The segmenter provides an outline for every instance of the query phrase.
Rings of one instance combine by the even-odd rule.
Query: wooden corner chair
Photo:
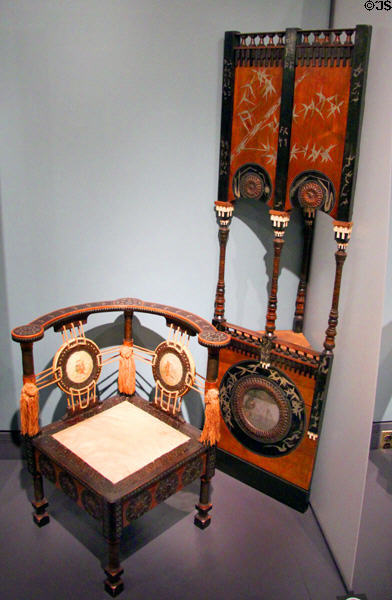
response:
[[[123,590],[119,552],[122,531],[132,521],[199,477],[201,481],[199,502],[196,506],[195,525],[203,529],[210,524],[210,483],[215,468],[215,444],[219,436],[219,403],[216,385],[219,362],[219,350],[229,342],[229,336],[217,330],[204,319],[180,309],[130,298],[79,305],[57,310],[12,331],[12,338],[21,344],[23,367],[23,386],[21,396],[21,427],[28,467],[34,481],[34,522],[40,527],[49,523],[48,503],[44,495],[42,476],[50,480],[95,519],[102,522],[103,534],[108,543],[108,565],[105,569],[105,590],[113,597]],[[83,326],[91,314],[121,310],[124,315],[124,338],[121,346],[102,350],[85,335]],[[169,330],[168,338],[153,351],[134,345],[132,337],[132,318],[134,312],[147,312],[165,317]],[[56,383],[67,395],[67,415],[61,420],[41,428],[39,424],[39,389]],[[33,346],[50,326],[64,338],[50,368],[36,374],[34,370]],[[205,392],[205,424],[203,432],[184,422],[180,414],[182,397],[192,388]],[[151,363],[156,386],[154,402],[148,402],[135,393],[135,359]],[[119,394],[102,402],[98,401],[96,386],[103,364],[119,361],[118,387]],[[189,336],[198,334],[198,343],[208,348],[207,377],[198,376],[188,345]]]

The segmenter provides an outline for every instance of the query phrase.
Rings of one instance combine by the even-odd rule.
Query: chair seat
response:
[[[53,435],[55,439],[111,482],[116,483],[146,466],[170,451],[187,442],[191,438],[168,424],[127,401],[123,401],[110,409],[86,419]]]
[[[38,452],[37,458],[43,475],[57,483],[61,481],[60,474],[64,470],[78,481],[109,501],[114,502],[138,491],[166,473],[179,468],[190,460],[206,453],[206,448],[197,440],[200,434],[199,430],[182,421],[162,412],[150,403],[137,396],[117,396],[107,400],[89,411],[67,420],[43,427],[39,435],[32,440]]]

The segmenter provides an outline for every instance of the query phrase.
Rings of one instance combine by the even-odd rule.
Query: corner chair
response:
[[[77,305],[54,311],[12,331],[12,338],[21,345],[23,369],[23,386],[21,394],[21,429],[28,469],[34,480],[33,520],[39,528],[49,523],[48,504],[44,494],[43,477],[49,480],[94,518],[101,522],[103,534],[108,544],[108,562],[104,587],[112,597],[123,591],[122,570],[119,559],[120,542],[123,529],[136,519],[196,479],[200,478],[200,495],[194,522],[202,530],[211,522],[210,482],[215,470],[215,445],[219,437],[219,402],[216,384],[219,365],[219,350],[230,342],[229,335],[216,330],[210,323],[194,314],[169,306],[146,302],[133,298],[124,298],[116,300]],[[121,346],[101,350],[94,342],[86,337],[83,328],[91,314],[121,310],[124,317],[124,334]],[[135,311],[163,316],[169,328],[168,338],[152,350],[134,344],[132,336],[132,318]],[[67,414],[60,420],[44,427],[39,426],[39,390],[56,383],[67,396]],[[62,344],[56,353],[51,367],[38,373],[34,370],[33,344],[41,339],[49,327],[62,335]],[[182,397],[192,388],[205,393],[205,423],[203,432],[185,422],[180,413]],[[148,402],[135,393],[135,359],[151,364],[156,385],[154,401]],[[118,382],[119,394],[100,402],[97,393],[97,384],[103,365],[119,361]],[[197,374],[189,346],[189,336],[198,335],[198,343],[208,349],[207,378]]]

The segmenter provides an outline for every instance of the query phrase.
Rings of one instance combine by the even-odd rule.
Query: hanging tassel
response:
[[[206,392],[205,399],[205,418],[204,427],[200,437],[199,441],[212,446],[219,442],[220,438],[220,418],[219,395],[217,388],[211,388]]]
[[[119,369],[118,380],[118,388],[120,393],[128,395],[131,395],[135,393],[135,380],[136,372],[135,363],[133,355],[133,346],[122,345],[120,349]]]
[[[26,382],[22,388],[20,400],[21,422],[21,431],[22,435],[27,435],[31,437],[37,434],[39,430],[38,416],[39,414],[39,390],[35,383],[31,382]]]

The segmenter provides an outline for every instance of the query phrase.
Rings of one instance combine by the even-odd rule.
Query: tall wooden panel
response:
[[[352,211],[371,28],[362,24],[354,29],[311,31],[288,29],[284,32],[258,33],[227,32],[225,38],[218,199],[215,206],[219,228],[220,261],[213,323],[231,336],[230,346],[222,350],[219,374],[221,419],[220,464],[225,470],[299,510],[307,507],[337,333],[339,296],[344,262],[352,228]],[[236,203],[245,200],[260,203],[260,209],[269,210],[272,224],[274,255],[264,331],[250,330],[227,322],[225,314],[225,264],[230,225]],[[325,340],[322,349],[312,348],[302,332],[306,305],[306,295],[312,252],[318,252],[313,243],[313,231],[316,214],[320,210],[330,215],[337,245],[335,275],[331,274],[331,308],[326,320]],[[295,242],[302,245],[302,266],[294,309],[293,331],[276,331],[275,324],[278,312],[277,295],[281,254],[289,249],[284,248],[284,238],[292,210],[300,210],[303,216],[303,237]]]

